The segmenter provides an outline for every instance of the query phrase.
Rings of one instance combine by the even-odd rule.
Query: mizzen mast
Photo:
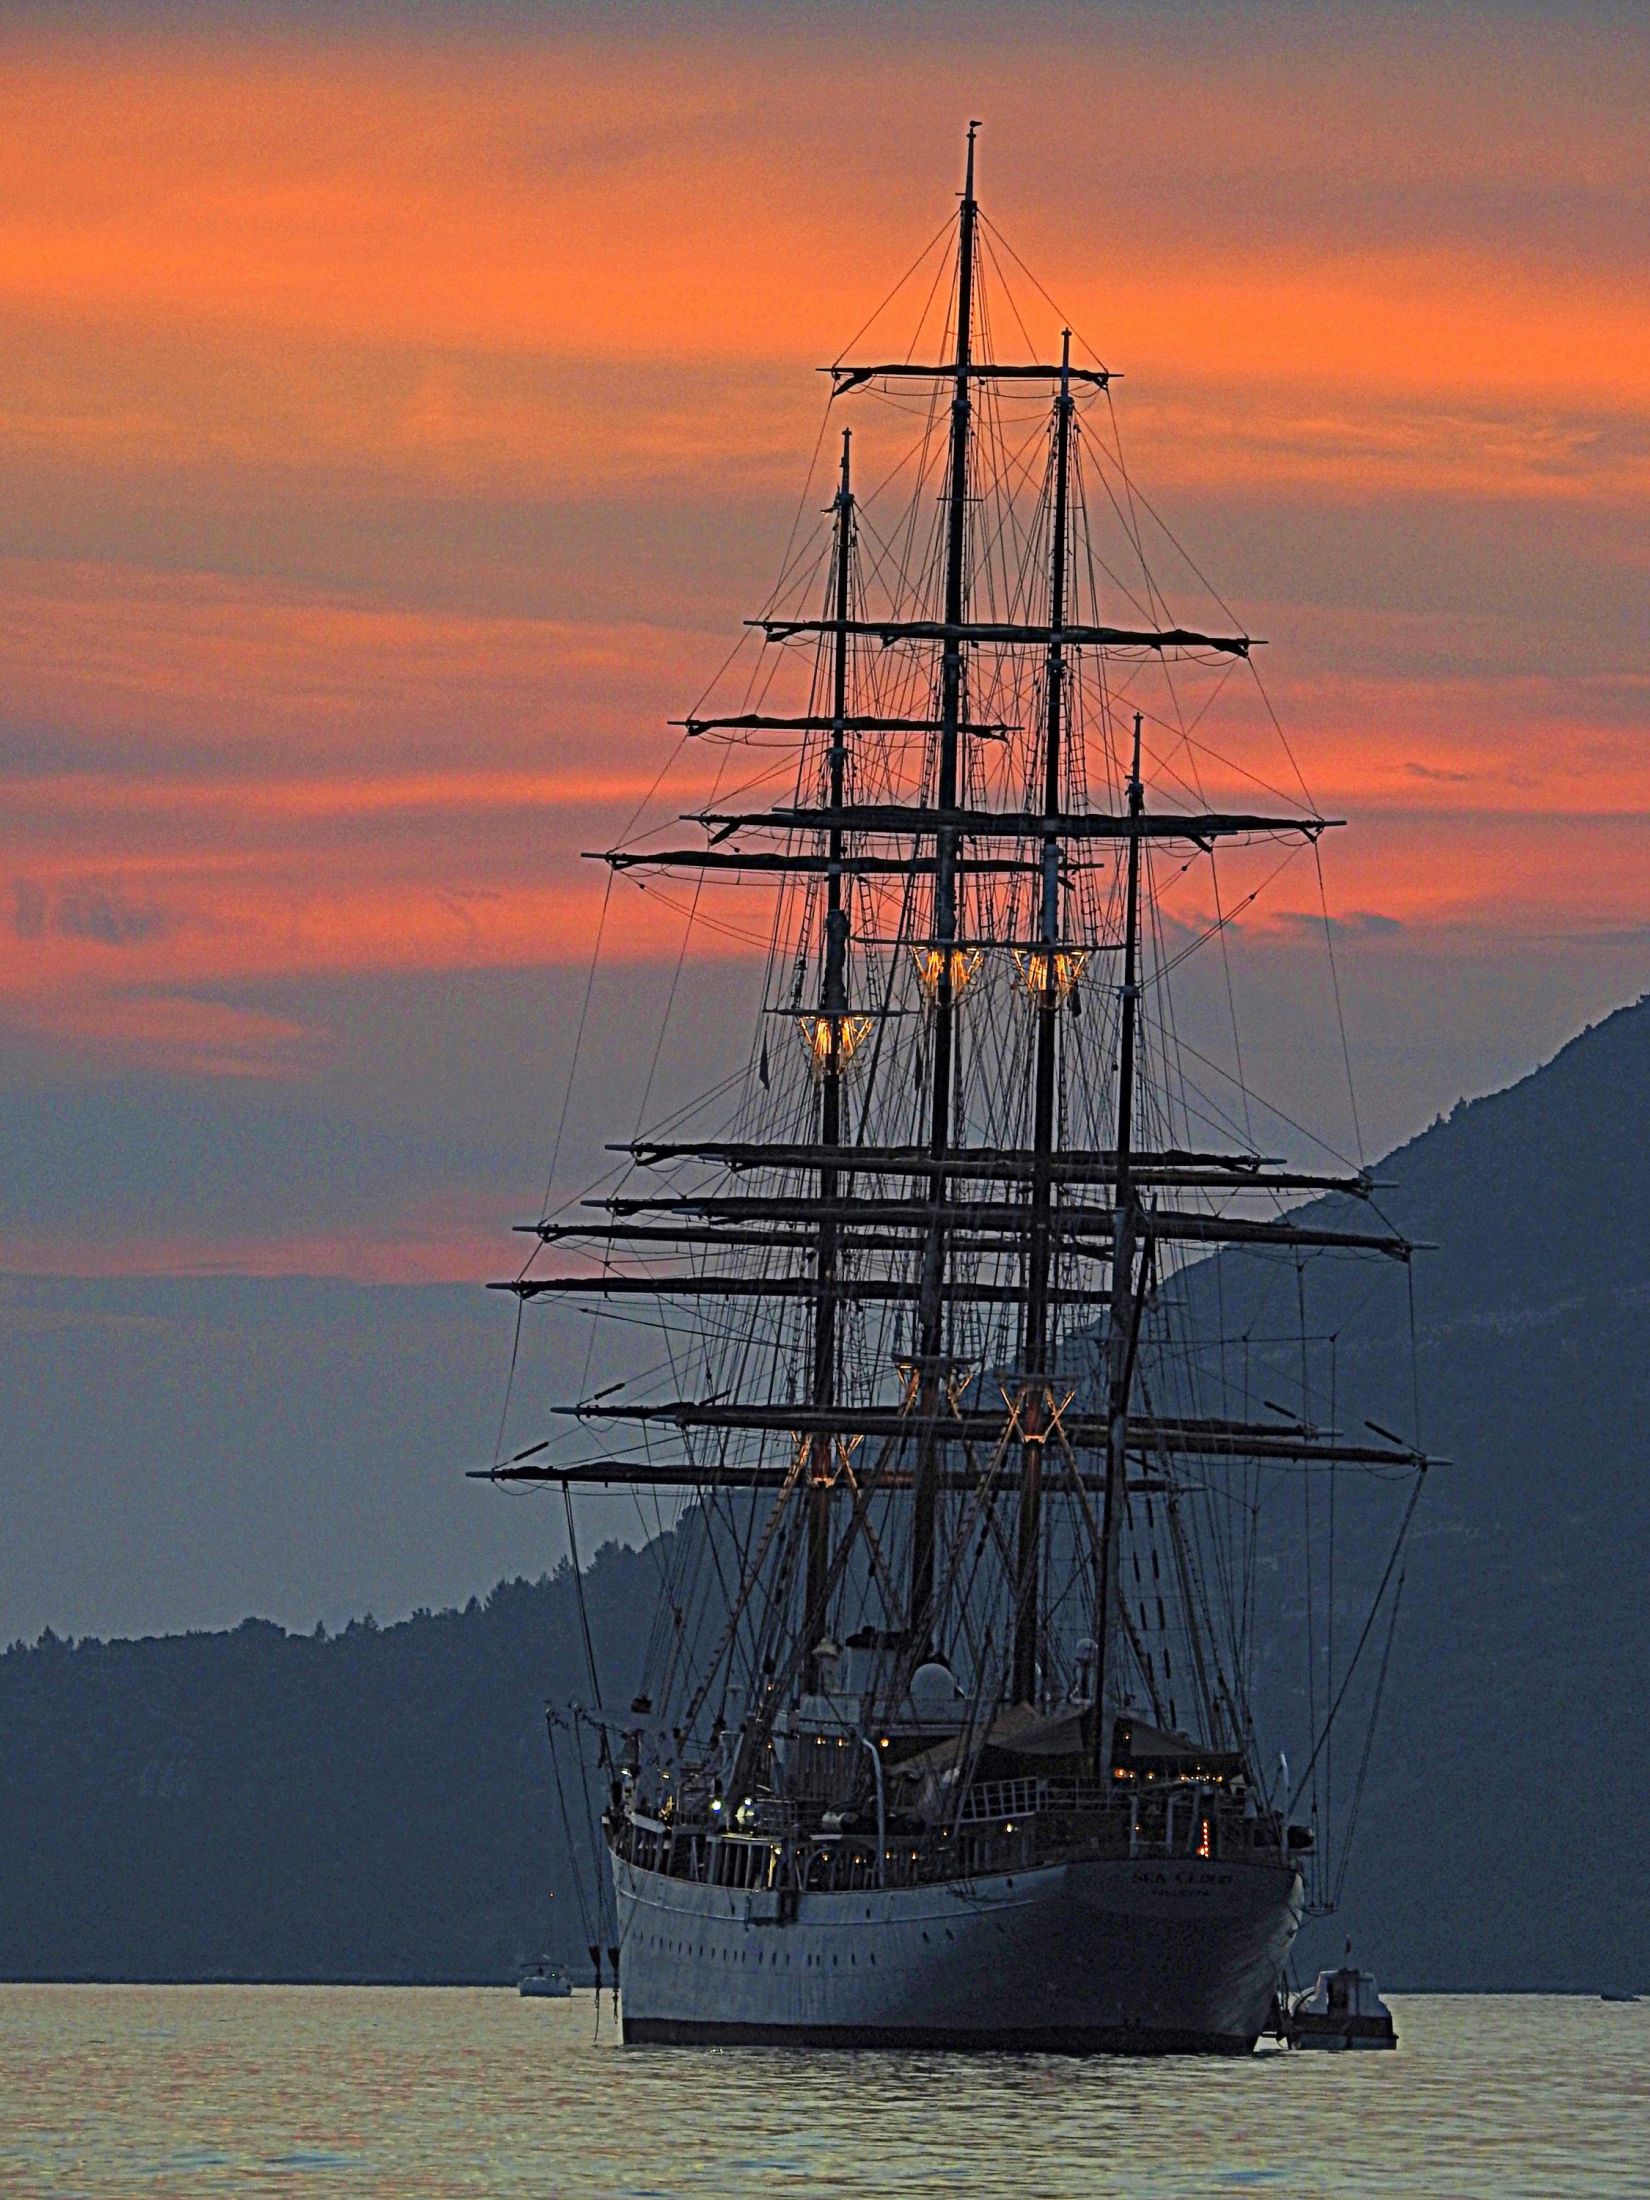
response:
[[[1057,1129],[1058,1015],[1067,989],[1061,939],[1061,883],[1062,739],[1066,669],[1063,632],[1066,610],[1069,463],[1073,405],[1070,380],[1070,329],[1062,334],[1061,378],[1056,403],[1049,638],[1045,666],[1045,720],[1040,898],[1040,950],[1027,964],[1037,1003],[1024,1344],[1021,1425],[1024,1436],[1019,1515],[1011,1701],[1036,1703],[1039,1664],[1042,1464],[1054,1407],[1049,1392],[1049,1295],[1052,1247],[1052,1167]]]

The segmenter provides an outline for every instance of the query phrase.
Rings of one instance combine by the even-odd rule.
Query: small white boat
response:
[[[540,1957],[524,1968],[518,1977],[518,1990],[523,1997],[562,1999],[571,1998],[572,1987],[565,1969]]]
[[[1336,2050],[1396,2048],[1397,2036],[1392,2015],[1380,1997],[1373,1974],[1348,1966],[1319,1973],[1313,1988],[1294,1997],[1288,2008],[1283,2034],[1294,2047]]]

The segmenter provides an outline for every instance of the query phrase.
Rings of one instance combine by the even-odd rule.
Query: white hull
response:
[[[920,2046],[1139,2052],[1248,2052],[1265,2024],[1302,1909],[1300,1875],[1283,1864],[1185,1858],[1061,1863],[995,1877],[898,1888],[794,1895],[785,1922],[778,1892],[734,1890],[666,1876],[615,1858],[625,2038],[634,2041]]]

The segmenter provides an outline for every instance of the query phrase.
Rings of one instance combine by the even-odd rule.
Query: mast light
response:
[[[1057,949],[1053,954],[1054,989],[1059,1003],[1063,1004],[1081,979],[1089,959],[1088,951]],[[1047,951],[1016,951],[1014,958],[1028,993],[1035,999],[1041,999],[1048,990],[1050,957]]]
[[[816,1075],[823,1077],[846,1067],[873,1028],[875,1019],[869,1015],[834,1012],[808,1014],[797,1018],[797,1027]]]
[[[926,1000],[932,1004],[937,1000],[942,978],[949,968],[951,999],[957,1001],[976,976],[983,964],[984,950],[976,947],[949,947],[928,945],[912,947],[911,951],[916,968],[919,985]]]

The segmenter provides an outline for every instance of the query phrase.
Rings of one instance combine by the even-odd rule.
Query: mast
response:
[[[1042,944],[1041,988],[1038,994],[1023,1366],[1023,1449],[1017,1556],[1016,1611],[1010,1701],[1033,1703],[1037,1700],[1041,1534],[1041,1466],[1047,1435],[1052,1164],[1055,1141],[1060,984],[1060,842],[1056,822],[1061,814],[1062,736],[1066,668],[1063,635],[1066,606],[1069,455],[1073,404],[1070,385],[1070,329],[1062,334],[1061,380],[1056,405],[1053,530],[1049,640],[1046,667],[1043,809],[1047,826],[1042,843],[1040,932]]]
[[[965,184],[960,211],[957,310],[949,461],[944,619],[948,630],[942,654],[937,807],[952,814],[958,807],[960,750],[965,690],[965,645],[960,633],[966,610],[967,495],[971,415],[971,345],[976,217],[974,166],[977,122],[969,122]],[[919,1344],[918,1395],[928,1427],[921,1439],[913,1505],[909,1634],[913,1660],[926,1653],[932,1631],[938,1474],[932,1419],[942,1377],[946,1235],[938,1227],[930,1230],[924,1254],[918,1328]],[[960,833],[948,825],[936,834],[932,940],[937,959],[934,997],[929,1150],[935,1160],[943,1158],[950,1143],[955,1030],[953,941],[958,937],[957,873]],[[946,1198],[946,1178],[938,1173],[930,1181],[930,1199],[937,1208]]]
[[[832,711],[828,757],[828,859],[821,1009],[827,1023],[820,1107],[820,1144],[828,1151],[840,1148],[844,1017],[847,1007],[846,971],[849,918],[843,904],[843,834],[840,818],[845,799],[846,733],[848,710],[850,579],[852,542],[851,430],[844,429],[834,540],[834,620]],[[804,1649],[809,1673],[817,1684],[818,1647],[827,1630],[831,1539],[831,1493],[834,1435],[823,1429],[809,1439]],[[821,1166],[817,1269],[819,1290],[814,1313],[811,1400],[819,1410],[831,1406],[835,1388],[839,1231],[834,1212],[840,1193],[839,1171],[828,1161]]]
[[[1129,1401],[1140,1310],[1135,1280],[1138,1197],[1132,1180],[1133,1116],[1138,1006],[1140,868],[1144,803],[1141,758],[1142,713],[1135,711],[1127,809],[1132,828],[1127,847],[1123,983],[1121,988],[1111,1292],[1109,1305],[1107,1439],[1096,1623],[1095,1753],[1103,1770],[1106,1755],[1105,1690],[1110,1662],[1110,1639],[1117,1617],[1119,1533],[1127,1464]],[[1138,1293],[1144,1298],[1147,1277],[1143,1270]]]

